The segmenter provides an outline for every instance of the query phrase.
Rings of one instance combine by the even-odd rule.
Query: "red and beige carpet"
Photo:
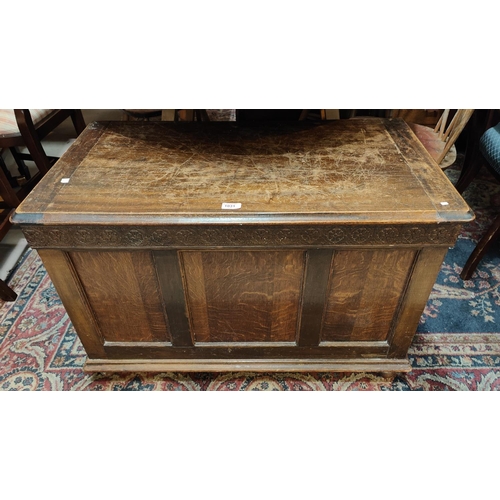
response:
[[[370,373],[284,373],[262,374],[240,373],[174,373],[88,374],[83,371],[85,353],[60,300],[35,250],[27,250],[8,281],[19,295],[15,302],[0,304],[0,390],[57,391],[159,390],[212,391],[276,390],[281,391],[309,390],[316,391],[376,390],[389,391],[411,390],[428,391],[483,391],[500,390],[500,247],[493,248],[483,260],[471,280],[465,282],[460,279],[460,272],[475,244],[498,210],[489,206],[489,197],[500,189],[496,181],[485,175],[467,189],[464,196],[476,214],[476,220],[464,227],[457,243],[448,253],[421,319],[419,327],[408,355],[414,369],[409,373],[395,376],[392,380]],[[456,180],[459,171],[452,168],[446,171],[452,180]]]

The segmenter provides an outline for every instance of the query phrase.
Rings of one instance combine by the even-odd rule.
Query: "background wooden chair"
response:
[[[85,123],[81,110],[0,110],[0,150],[9,149],[15,160],[21,175],[27,181],[34,177],[43,176],[59,158],[48,156],[45,152],[40,142],[51,132],[70,116],[78,136],[85,128]],[[26,165],[25,160],[33,161],[38,172],[33,177]],[[28,152],[20,152],[18,148],[26,148]]]
[[[434,128],[442,115],[444,110],[442,109],[397,109],[393,110],[386,110],[388,111],[386,115],[387,118],[401,118],[408,123],[414,123]]]
[[[83,116],[80,110],[19,110],[0,110],[0,151],[10,150],[19,169],[19,176],[13,176],[7,167],[3,158],[0,154],[0,240],[5,236],[11,226],[10,217],[16,208],[38,182],[48,171],[58,158],[50,156],[46,154],[41,142],[44,138],[66,119],[71,117],[77,136],[86,128]],[[0,279],[0,299],[6,301],[16,300],[17,294]],[[35,170],[32,174],[25,161],[34,161]],[[26,153],[18,148],[28,149]]]
[[[450,166],[456,161],[457,155],[455,143],[467,124],[475,110],[464,109],[453,112],[450,110],[444,110],[435,127],[433,128],[416,123],[408,122],[414,133],[440,167],[444,169]]]

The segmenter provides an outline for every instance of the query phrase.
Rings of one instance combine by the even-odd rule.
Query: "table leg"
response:
[[[15,301],[17,297],[17,294],[2,280],[0,280],[0,299],[4,301]]]

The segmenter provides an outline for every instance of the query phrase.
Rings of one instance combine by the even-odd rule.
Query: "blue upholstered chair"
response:
[[[481,137],[479,144],[479,149],[486,162],[496,176],[500,177],[500,122],[497,125],[488,129]],[[475,249],[471,254],[464,267],[460,277],[465,280],[470,279],[477,266],[490,246],[500,234],[500,215],[498,215],[488,230],[478,243]]]

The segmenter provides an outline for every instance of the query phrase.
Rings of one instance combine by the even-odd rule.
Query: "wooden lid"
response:
[[[186,223],[272,223],[276,222],[341,223],[396,223],[465,222],[473,218],[469,208],[403,120],[353,119],[317,123],[299,122],[242,125],[232,122],[204,123],[132,122],[91,123],[18,208],[13,220],[22,224],[124,223],[129,224]]]

